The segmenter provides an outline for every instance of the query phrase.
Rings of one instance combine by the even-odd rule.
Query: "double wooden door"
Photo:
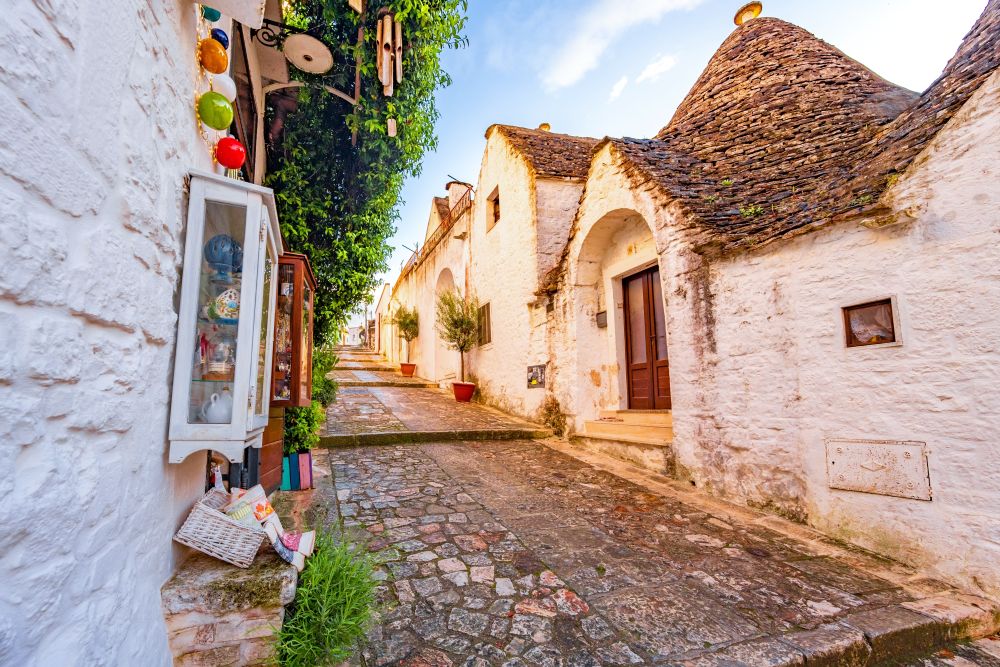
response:
[[[659,270],[655,267],[623,279],[626,349],[628,404],[629,409],[671,409],[667,347],[664,312]]]

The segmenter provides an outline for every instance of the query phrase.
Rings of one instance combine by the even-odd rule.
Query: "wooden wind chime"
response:
[[[402,82],[403,72],[403,46],[402,25],[387,8],[383,8],[378,11],[377,30],[377,62],[379,79],[383,86],[383,92],[386,97],[391,97],[394,92],[394,85]],[[387,121],[387,132],[389,137],[395,137],[397,133],[397,120],[391,117]]]

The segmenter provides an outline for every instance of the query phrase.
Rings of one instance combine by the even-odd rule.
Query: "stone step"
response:
[[[630,424],[640,424],[651,425],[672,426],[672,412],[669,410],[602,410],[600,413],[600,420],[618,420]]]
[[[671,442],[664,440],[653,441],[625,436],[613,437],[583,433],[570,436],[570,441],[572,445],[591,452],[612,457],[667,476],[675,476],[675,455]]]
[[[653,444],[670,443],[673,439],[673,430],[671,425],[664,425],[631,423],[616,420],[602,419],[603,420],[586,421],[583,434],[603,437],[622,438]]]
[[[368,363],[339,363],[333,370],[352,371],[377,371],[394,372],[398,371],[398,368],[384,364]]]
[[[476,429],[429,431],[394,431],[336,435],[322,435],[318,446],[325,448],[360,446],[463,441],[518,440],[542,439],[552,437],[553,433],[549,429],[525,427],[527,428]]]

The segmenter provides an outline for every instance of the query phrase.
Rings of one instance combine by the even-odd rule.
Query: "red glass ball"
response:
[[[246,150],[242,143],[231,137],[224,137],[217,142],[216,149],[216,160],[223,166],[229,169],[239,169],[244,163],[246,159]]]

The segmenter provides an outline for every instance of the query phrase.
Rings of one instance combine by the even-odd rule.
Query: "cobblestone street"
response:
[[[329,460],[340,512],[346,523],[381,559],[383,616],[362,655],[366,665],[620,665],[643,664],[744,665],[849,664],[882,661],[923,644],[934,646],[952,636],[956,612],[986,624],[990,616],[970,598],[945,598],[952,593],[944,584],[921,577],[904,567],[838,545],[804,529],[802,538],[768,528],[779,520],[716,505],[718,511],[682,500],[684,493],[657,493],[537,442],[509,441],[331,449]],[[953,647],[950,658],[928,658],[925,665],[1000,664],[985,652],[981,648]]]
[[[713,499],[658,475],[576,449],[560,439],[530,440],[546,434],[536,426],[482,405],[456,403],[448,392],[407,381],[369,353],[347,352],[345,363],[359,368],[334,371],[343,385],[329,411],[323,438],[330,454],[318,456],[322,502],[379,561],[380,619],[355,662],[369,666],[462,667],[571,667],[650,664],[708,666],[904,664],[923,667],[1000,666],[1000,641],[983,640],[925,658],[911,656],[996,624],[989,602],[962,594],[899,564],[842,545],[800,525]]]

